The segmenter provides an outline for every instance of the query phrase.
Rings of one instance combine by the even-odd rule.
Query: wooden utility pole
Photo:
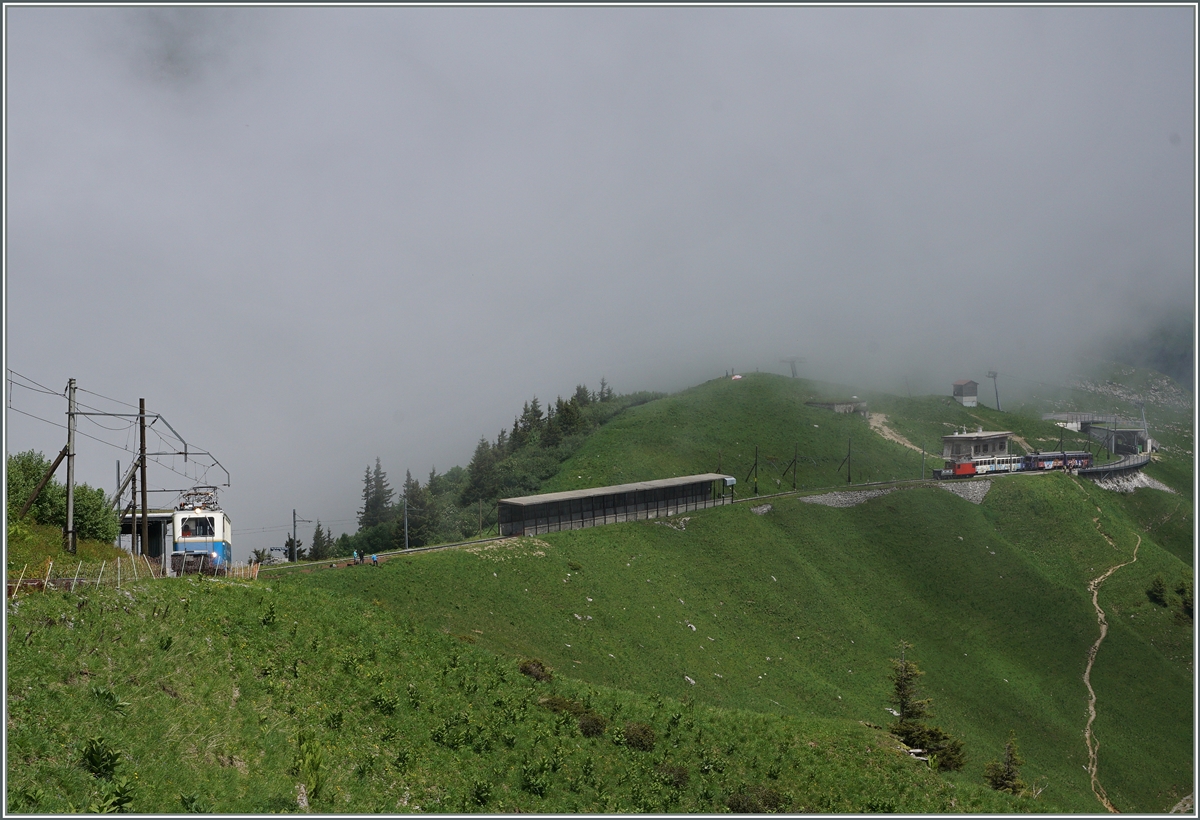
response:
[[[77,549],[77,537],[74,522],[74,467],[75,445],[76,407],[76,379],[70,378],[68,386],[69,399],[68,420],[67,466],[66,499],[66,518],[64,532],[64,551],[74,555]]]
[[[139,409],[141,476],[141,506],[142,510],[141,525],[141,549],[144,554],[148,544],[148,504],[147,481],[146,446],[145,401],[142,397],[139,401]]]

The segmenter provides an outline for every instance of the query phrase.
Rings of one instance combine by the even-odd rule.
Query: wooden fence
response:
[[[165,577],[162,567],[145,556],[135,557],[131,556],[109,561],[102,561],[98,564],[92,563],[64,561],[45,561],[31,572],[28,565],[23,567],[16,580],[8,579],[6,586],[7,597],[13,597],[19,592],[29,593],[50,590],[70,591],[80,588],[104,586],[118,588],[126,584],[148,579],[157,579]],[[202,570],[202,574],[242,580],[257,580],[259,565],[236,562],[226,567]]]

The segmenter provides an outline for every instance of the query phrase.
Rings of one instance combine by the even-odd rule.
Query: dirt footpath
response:
[[[925,451],[910,442],[904,437],[887,426],[887,418],[885,414],[877,413],[868,413],[868,421],[871,429],[887,439],[920,453]]]

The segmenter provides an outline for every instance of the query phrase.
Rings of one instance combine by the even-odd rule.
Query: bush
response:
[[[624,730],[625,744],[631,748],[642,751],[652,751],[657,741],[656,735],[652,727],[640,722],[632,721],[625,724]]]
[[[603,735],[607,727],[607,721],[603,716],[593,711],[589,710],[578,717],[578,726],[581,733],[584,737],[597,737]]]
[[[116,539],[120,527],[117,513],[111,509],[105,491],[100,488],[93,488],[86,484],[77,484],[74,493],[74,518],[77,537],[111,543]],[[14,518],[27,501],[52,462],[41,453],[30,450],[7,457],[6,465],[6,501],[10,519]],[[28,514],[33,521],[46,525],[64,526],[66,518],[66,487],[52,476],[31,507]]]
[[[546,682],[552,680],[553,676],[551,670],[543,664],[543,662],[537,659],[531,659],[520,662],[519,666],[519,672],[533,678],[538,681]]]
[[[1146,591],[1146,595],[1151,602],[1159,606],[1167,607],[1167,587],[1161,573],[1153,579],[1150,586]]]
[[[783,805],[784,801],[782,795],[773,788],[758,786],[748,787],[742,786],[727,798],[726,804],[730,811],[736,813],[772,813],[778,811]]]
[[[657,771],[659,778],[663,785],[676,790],[682,790],[686,788],[689,782],[689,774],[688,770],[685,766],[669,764],[664,763],[657,767]]]

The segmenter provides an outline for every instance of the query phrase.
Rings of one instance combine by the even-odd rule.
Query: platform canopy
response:
[[[501,499],[501,503],[519,506],[527,506],[624,493],[677,487],[705,482],[723,481],[734,478],[723,474],[708,473],[687,476],[575,490]]]

